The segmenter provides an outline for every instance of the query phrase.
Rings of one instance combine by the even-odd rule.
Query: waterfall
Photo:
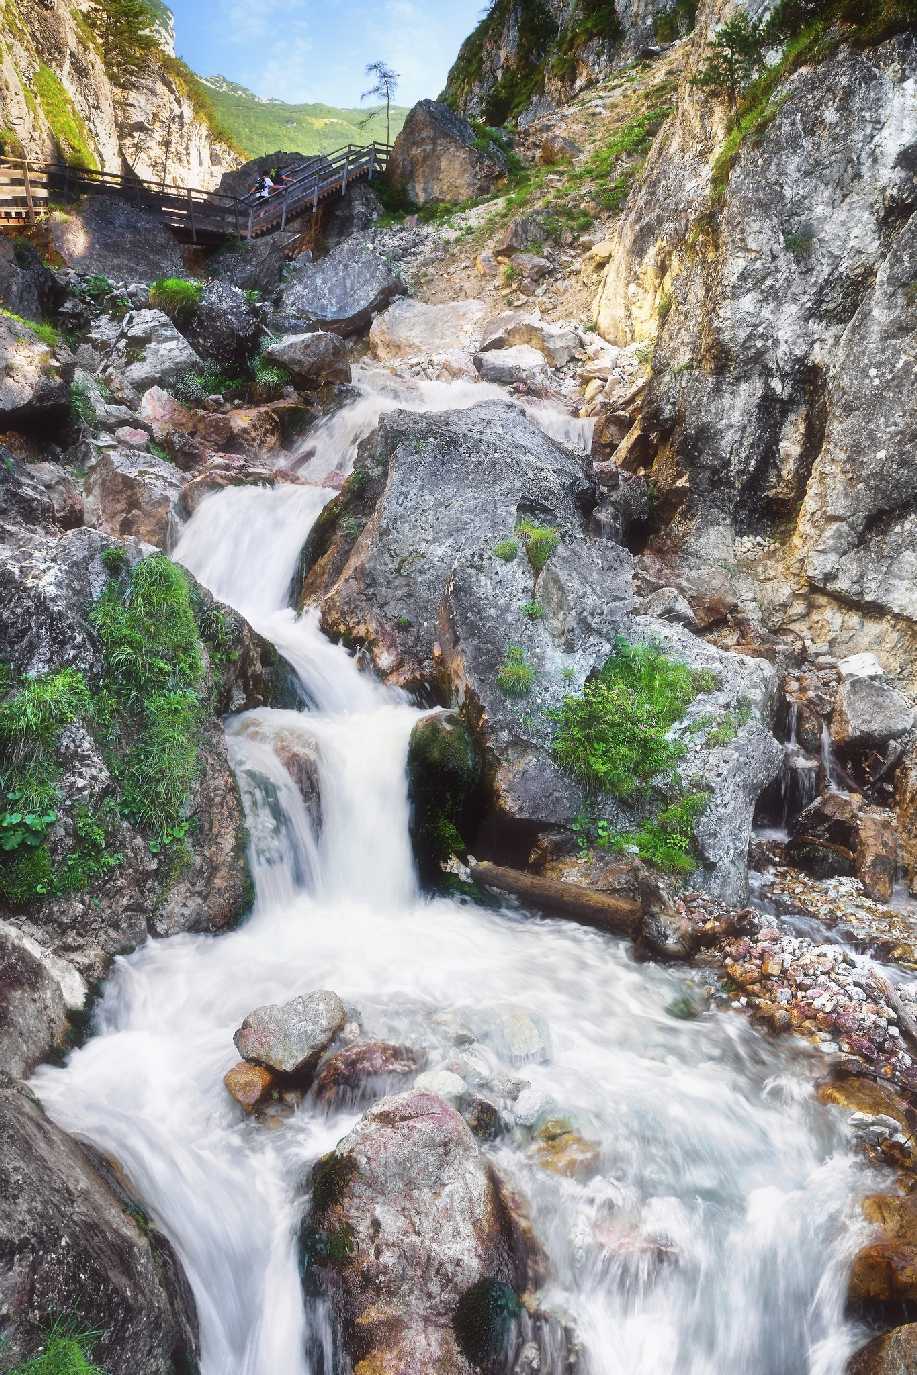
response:
[[[820,758],[826,792],[838,792],[837,769],[829,726],[827,720],[822,720],[820,739]]]
[[[148,943],[114,965],[96,1012],[92,1038],[61,1067],[43,1066],[33,1084],[53,1118],[121,1161],[156,1223],[174,1242],[196,1296],[202,1335],[202,1375],[330,1375],[331,1330],[325,1306],[302,1298],[295,1241],[308,1165],[337,1142],[357,1118],[353,1112],[326,1117],[305,1100],[275,1131],[244,1117],[223,1087],[222,1076],[235,1060],[232,1033],[251,1008],[319,988],[334,989],[359,1015],[365,1034],[425,1049],[433,1067],[455,1054],[444,1013],[467,1025],[508,1101],[524,1081],[600,1150],[597,1176],[583,1183],[548,1173],[534,1161],[522,1127],[490,1148],[498,1166],[531,1202],[534,1226],[551,1259],[545,1307],[569,1319],[582,1341],[590,1375],[699,1375],[746,1369],[754,1375],[841,1375],[857,1335],[844,1318],[845,1277],[857,1239],[849,1224],[850,1199],[866,1189],[843,1122],[810,1093],[823,1062],[791,1042],[768,1040],[734,1014],[713,1012],[685,1022],[665,1011],[695,975],[635,961],[624,943],[575,925],[419,895],[409,847],[406,760],[410,730],[422,713],[322,637],[314,614],[297,618],[286,602],[301,543],[332,490],[293,486],[229,489],[203,501],[182,535],[175,556],[275,642],[301,678],[307,712],[258,708],[226,726],[248,818],[256,907],[243,927],[219,937],[188,935]],[[517,1066],[492,1030],[501,1011],[522,1006],[546,1031],[545,1061]],[[329,473],[345,471],[365,417],[344,411],[331,420],[303,462]],[[562,1343],[547,1344],[543,1375],[564,1375]],[[305,785],[318,777],[317,807]]]
[[[788,834],[789,826],[802,811],[814,800],[818,793],[818,770],[816,762],[799,745],[797,740],[798,720],[798,703],[789,700],[788,707],[787,732],[784,748],[780,783],[782,798],[782,823],[784,835]]]

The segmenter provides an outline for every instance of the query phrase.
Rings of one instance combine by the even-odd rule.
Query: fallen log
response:
[[[536,875],[486,862],[471,864],[471,878],[482,886],[516,895],[532,906],[565,915],[582,924],[592,926],[616,935],[632,936],[637,934],[642,925],[643,907],[639,901],[549,879]]]

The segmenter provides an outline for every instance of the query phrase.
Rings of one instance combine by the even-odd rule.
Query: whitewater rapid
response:
[[[177,1247],[195,1294],[201,1325],[203,1375],[331,1375],[331,1332],[322,1306],[303,1301],[295,1245],[310,1163],[344,1136],[357,1114],[324,1116],[307,1100],[274,1131],[244,1116],[223,1087],[223,1075],[236,1059],[232,1034],[251,1008],[319,988],[333,988],[359,1015],[366,1035],[430,1050],[432,1066],[453,1052],[443,1014],[454,1013],[477,1034],[495,1075],[526,1080],[602,1150],[597,1176],[584,1184],[547,1173],[532,1162],[521,1134],[490,1147],[497,1164],[528,1198],[552,1267],[544,1305],[572,1319],[595,1375],[841,1375],[858,1335],[843,1318],[846,1272],[858,1239],[850,1202],[868,1186],[841,1115],[817,1104],[810,1086],[822,1069],[817,1056],[758,1035],[739,1015],[712,1011],[686,1021],[671,1014],[698,976],[636,961],[623,943],[566,923],[421,896],[410,851],[406,760],[410,732],[422,713],[322,637],[314,612],[297,618],[288,602],[301,544],[334,487],[230,488],[204,501],[183,533],[174,556],[275,642],[299,677],[309,711],[258,709],[229,720],[226,735],[246,808],[256,900],[251,917],[235,933],[152,941],[116,963],[96,1009],[91,1039],[61,1067],[42,1067],[33,1084],[53,1118],[119,1159],[156,1223]],[[298,456],[305,477],[322,483],[347,471],[361,433],[390,398],[368,393],[329,421]],[[548,1063],[514,1065],[487,1036],[495,1010],[524,1007],[543,1030]],[[281,758],[290,745],[314,757],[322,796],[320,830]],[[449,390],[416,398],[417,406],[449,405]]]

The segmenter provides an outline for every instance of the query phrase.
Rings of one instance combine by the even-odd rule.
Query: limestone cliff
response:
[[[917,41],[907,30],[870,43],[843,26],[775,76],[738,137],[730,128],[727,108],[690,84],[709,36],[730,7],[710,2],[702,6],[674,113],[657,139],[640,186],[619,222],[596,305],[597,328],[613,344],[646,341],[654,356],[638,433],[627,446],[654,483],[667,528],[654,547],[691,577],[714,564],[727,572],[748,625],[760,631],[798,634],[841,654],[871,649],[912,677],[917,624],[913,555],[917,509],[915,311],[917,244],[912,214],[917,198]]]
[[[607,74],[615,64],[632,58],[648,45],[673,38],[690,29],[696,6],[693,0],[496,0],[464,44],[450,72],[443,99],[468,116],[499,125],[511,117],[522,116],[561,103],[581,87]]]
[[[152,52],[142,71],[119,86],[106,66],[98,43],[86,20],[87,0],[5,0],[0,49],[0,141],[8,153],[46,161],[62,160],[108,172],[125,173],[171,185],[215,188],[224,172],[241,161],[220,131],[195,78],[174,55],[170,14],[166,10],[155,28],[160,47]]]

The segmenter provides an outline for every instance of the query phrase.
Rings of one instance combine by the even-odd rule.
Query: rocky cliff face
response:
[[[0,54],[0,140],[9,154],[45,161],[65,160],[76,164],[175,185],[214,189],[224,172],[241,161],[209,119],[194,79],[173,56],[170,26],[156,26],[162,54],[153,53],[142,71],[120,87],[107,69],[94,36],[85,19],[84,6],[72,0],[8,0]]]
[[[443,98],[466,115],[501,125],[507,118],[549,108],[610,71],[615,64],[631,59],[663,34],[670,38],[691,25],[695,6],[683,0],[585,0],[497,0],[464,44],[449,74]]]
[[[615,345],[643,341],[652,353],[651,377],[637,431],[644,467],[661,497],[667,529],[654,546],[665,557],[674,557],[684,574],[713,563],[728,570],[748,621],[760,631],[797,634],[840,654],[876,649],[886,664],[912,679],[916,604],[912,589],[916,483],[914,418],[917,245],[912,217],[915,200],[917,45],[911,33],[863,48],[842,43],[793,70],[771,93],[756,136],[740,138],[732,161],[723,155],[727,112],[689,83],[722,6],[703,7],[673,114],[655,144],[644,179],[612,236],[609,261],[596,302],[597,329]]]

